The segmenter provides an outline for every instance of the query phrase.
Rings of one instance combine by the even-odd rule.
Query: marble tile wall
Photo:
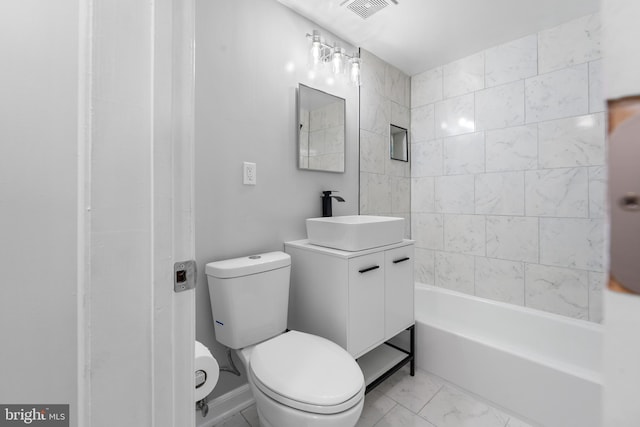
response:
[[[411,121],[410,99],[411,93],[409,76],[365,50],[361,49],[362,67],[362,84],[360,88],[360,214],[405,217],[406,237],[410,238],[411,216],[411,180],[410,163],[390,159],[390,123],[409,130]],[[431,126],[424,123],[421,129]],[[424,139],[427,135],[419,135]],[[412,136],[410,131],[410,141]]]
[[[412,236],[416,241],[416,280],[488,298],[597,322],[601,321],[601,293],[605,277],[605,188],[606,184],[605,147],[606,121],[602,96],[600,36],[600,16],[594,14],[497,46],[411,77],[411,206]],[[375,114],[383,115],[389,109],[380,108]],[[361,174],[376,173],[370,167]],[[372,201],[371,186],[367,197]]]

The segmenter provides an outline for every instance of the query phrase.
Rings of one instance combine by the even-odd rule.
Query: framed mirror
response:
[[[391,159],[408,162],[408,134],[407,129],[402,128],[398,126],[391,124],[390,127],[390,155]]]
[[[325,92],[300,84],[298,90],[298,118],[297,122],[298,148],[298,165],[300,169],[343,173],[345,169],[345,100]]]

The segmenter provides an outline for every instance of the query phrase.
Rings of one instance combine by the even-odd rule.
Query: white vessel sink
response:
[[[348,251],[358,251],[400,242],[404,239],[404,218],[362,215],[346,216],[311,218],[306,220],[307,235],[310,243],[316,245]]]

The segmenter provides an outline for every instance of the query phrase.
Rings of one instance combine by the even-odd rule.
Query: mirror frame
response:
[[[347,138],[346,125],[346,99],[324,91],[299,83],[297,90],[296,119],[296,137],[297,161],[298,169],[308,171],[314,171],[336,173],[345,173],[346,165],[346,142]],[[343,139],[342,150],[342,162],[339,169],[334,170],[330,169],[316,168],[312,168],[307,165],[305,168],[302,163],[302,153],[301,140],[303,124],[301,120],[302,102],[302,90],[308,90],[320,95],[325,95],[342,103],[342,135]]]

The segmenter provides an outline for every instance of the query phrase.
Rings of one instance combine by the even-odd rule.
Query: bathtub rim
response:
[[[539,351],[524,350],[522,346],[512,344],[499,340],[488,342],[481,336],[465,331],[458,330],[446,321],[441,321],[425,318],[417,306],[414,311],[416,323],[421,323],[427,326],[437,328],[464,339],[469,340],[481,345],[495,348],[512,354],[533,363],[542,365],[554,370],[572,375],[601,386],[603,385],[603,377],[602,364],[597,368],[584,367],[560,360]],[[528,315],[541,317],[548,321],[561,322],[571,326],[585,329],[591,333],[598,334],[601,341],[603,337],[604,326],[600,324],[585,320],[573,318],[528,307],[497,301],[427,284],[415,282],[415,292],[419,290],[444,294],[456,298],[463,298],[470,301],[496,307],[499,309],[522,313]]]
[[[550,320],[559,321],[588,329],[592,331],[602,333],[604,329],[604,325],[587,320],[574,318],[521,305],[503,302],[469,294],[419,282],[415,282],[415,290],[422,289],[429,291],[435,291],[456,297],[463,298],[469,300],[479,300],[485,304],[495,306],[507,310],[518,311],[542,317]],[[418,321],[418,313],[416,310],[415,315],[416,321]]]

